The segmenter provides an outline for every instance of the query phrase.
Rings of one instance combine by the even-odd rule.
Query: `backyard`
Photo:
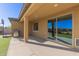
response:
[[[0,36],[0,37],[0,56],[5,56],[7,53],[8,48],[10,41],[11,37],[2,38],[4,37]]]

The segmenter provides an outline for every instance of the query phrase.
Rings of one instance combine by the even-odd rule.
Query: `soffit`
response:
[[[65,10],[69,10],[70,8],[74,8],[74,7],[79,5],[79,4],[75,3],[77,4],[73,3],[75,4],[71,3],[73,4],[69,3],[71,4],[65,3],[58,4],[56,7],[54,3],[36,3],[38,4],[33,4],[32,8],[31,8],[29,13],[28,16],[29,14],[29,19],[32,20],[34,20],[46,17],[52,14],[53,15],[57,13],[61,12]]]

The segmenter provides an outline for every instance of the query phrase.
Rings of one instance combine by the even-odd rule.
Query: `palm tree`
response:
[[[4,21],[5,20],[1,19],[1,24],[3,24],[3,36],[4,34]]]

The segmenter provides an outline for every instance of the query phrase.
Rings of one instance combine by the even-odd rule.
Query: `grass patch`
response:
[[[0,35],[0,56],[6,56],[9,44],[11,37],[6,38],[2,38]]]

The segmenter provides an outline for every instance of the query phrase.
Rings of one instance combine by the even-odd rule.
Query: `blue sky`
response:
[[[11,26],[10,22],[8,18],[9,17],[19,18],[17,17],[19,16],[22,6],[24,5],[21,3],[3,3],[5,4],[1,3],[3,4],[0,3],[0,23],[1,23],[1,19],[5,20],[4,21],[5,28],[6,27]],[[62,22],[59,21],[58,24],[58,28],[72,28],[72,21],[70,20],[66,20]],[[51,28],[51,23],[50,24],[49,22],[48,27]],[[0,24],[1,27],[2,25],[3,24]]]
[[[1,23],[1,19],[5,20],[4,21],[4,26],[7,27],[11,25],[8,19],[8,17],[11,17],[18,18],[20,12],[23,5],[22,3],[3,3],[5,4],[1,3],[3,4],[0,3],[0,23]],[[0,24],[1,27],[2,25],[3,24]]]
[[[59,21],[57,23],[57,27],[60,28],[64,28],[65,29],[66,28],[71,29],[72,27],[72,20],[71,19],[67,19],[69,20]],[[52,28],[52,23],[50,21],[48,24],[48,28]],[[56,26],[56,21],[54,24],[55,28]]]

